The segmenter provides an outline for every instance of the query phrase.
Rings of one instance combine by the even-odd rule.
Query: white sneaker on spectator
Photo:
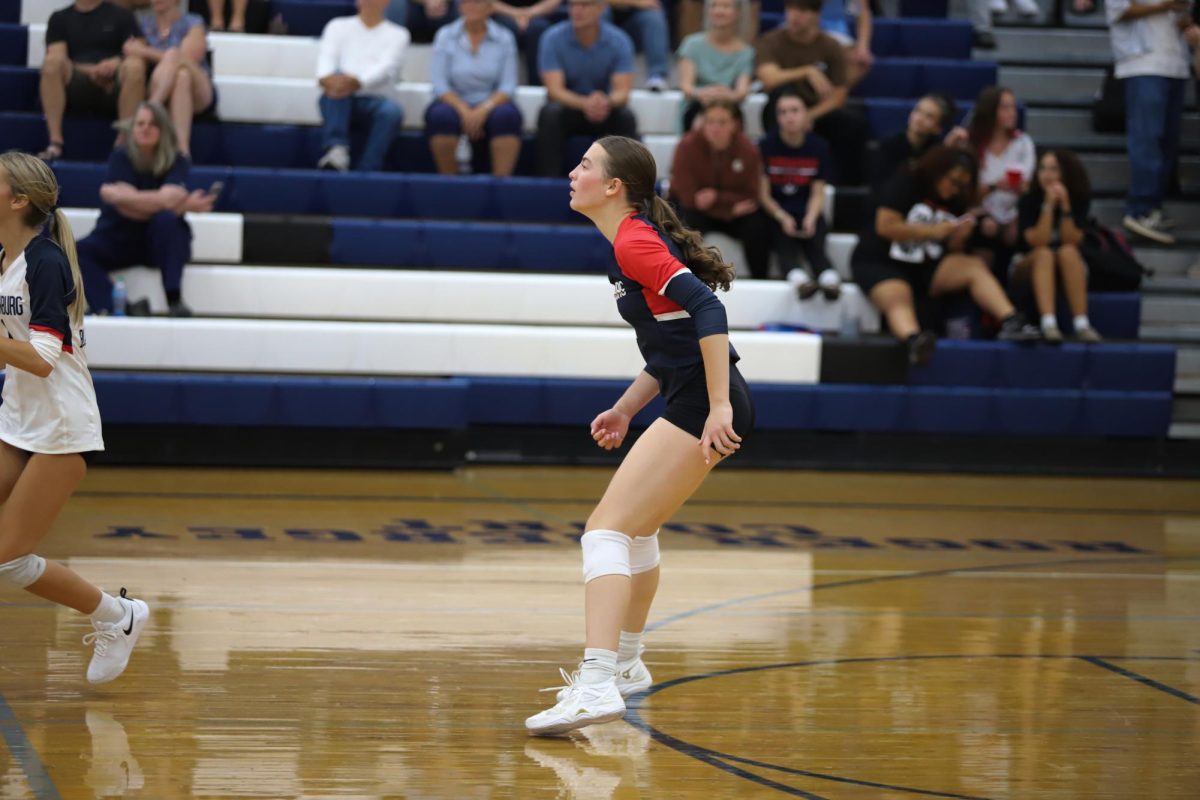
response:
[[[1122,221],[1125,228],[1139,235],[1163,244],[1172,245],[1176,242],[1175,237],[1168,233],[1164,228],[1160,211],[1155,210],[1139,217],[1126,215]]]
[[[989,7],[990,12],[994,14],[1003,14],[1007,12],[1008,8],[1007,0],[990,0]]]
[[[559,735],[589,725],[606,723],[622,718],[625,713],[626,707],[615,680],[611,679],[599,684],[584,684],[574,677],[567,688],[565,696],[551,708],[530,717],[525,722],[528,732],[533,735],[548,736]]]
[[[345,172],[349,170],[350,166],[350,155],[348,147],[344,145],[334,145],[328,149],[318,162],[317,168],[325,170],[335,170],[341,172]]]
[[[95,684],[106,683],[119,677],[127,667],[132,650],[149,618],[149,608],[143,600],[126,598],[126,590],[122,587],[119,600],[128,610],[128,617],[117,623],[92,622],[94,631],[83,637],[83,644],[94,646],[94,653],[87,672],[88,682]]]
[[[1041,9],[1036,0],[1013,0],[1013,3],[1021,16],[1032,18],[1037,17],[1041,15]]]
[[[821,291],[824,297],[827,301],[835,301],[840,297],[841,289],[841,275],[835,270],[831,268],[822,271],[818,278],[818,282]]]
[[[667,90],[669,87],[668,83],[665,78],[658,76],[654,76],[647,79],[645,86],[646,89],[652,92],[661,92]]]

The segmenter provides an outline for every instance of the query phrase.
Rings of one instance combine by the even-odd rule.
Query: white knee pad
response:
[[[630,565],[631,573],[635,575],[649,571],[658,566],[660,562],[660,555],[658,541],[658,530],[649,537],[634,537],[630,549]]]
[[[596,578],[607,575],[618,575],[631,576],[630,559],[631,538],[625,534],[613,530],[596,529],[585,533],[580,540],[583,551],[583,575],[586,583]]]
[[[0,582],[9,583],[23,590],[40,579],[45,570],[46,563],[44,559],[38,556],[31,554],[0,565]]]

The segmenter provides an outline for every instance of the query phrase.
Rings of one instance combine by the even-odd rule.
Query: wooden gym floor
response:
[[[484,468],[445,473],[97,469],[93,470],[42,548],[114,592],[122,586],[151,603],[152,620],[123,679],[95,689],[85,682],[84,619],[7,588],[0,590],[0,798],[665,798],[1194,798],[1200,795],[1200,482],[719,471],[663,534],[663,584],[646,639],[655,687],[631,701],[627,719],[560,739],[527,738],[522,719],[548,704],[561,666],[571,668],[581,652],[582,596],[575,534],[607,481],[609,469]]]

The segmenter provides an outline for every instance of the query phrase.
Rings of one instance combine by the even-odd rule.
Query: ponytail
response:
[[[654,193],[642,204],[646,217],[680,247],[684,257],[683,261],[696,276],[712,290],[728,291],[735,276],[735,268],[724,261],[719,250],[706,244],[700,233],[685,227],[670,204]]]
[[[81,327],[86,309],[86,299],[73,231],[65,214],[61,209],[56,207],[50,215],[49,226],[52,240],[57,244],[67,257],[75,290],[75,297],[68,309],[71,324],[75,328]]]
[[[719,250],[706,244],[699,233],[685,227],[669,204],[655,193],[656,164],[648,148],[636,140],[619,136],[605,136],[597,141],[607,154],[604,169],[606,177],[620,179],[625,185],[627,201],[673,241],[682,251],[684,264],[710,289],[728,291],[735,276],[735,269],[723,260]]]

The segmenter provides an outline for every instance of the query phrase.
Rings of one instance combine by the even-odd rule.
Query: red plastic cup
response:
[[[1011,168],[1006,171],[1006,176],[1009,187],[1014,191],[1019,190],[1022,182],[1022,173],[1020,169]]]

